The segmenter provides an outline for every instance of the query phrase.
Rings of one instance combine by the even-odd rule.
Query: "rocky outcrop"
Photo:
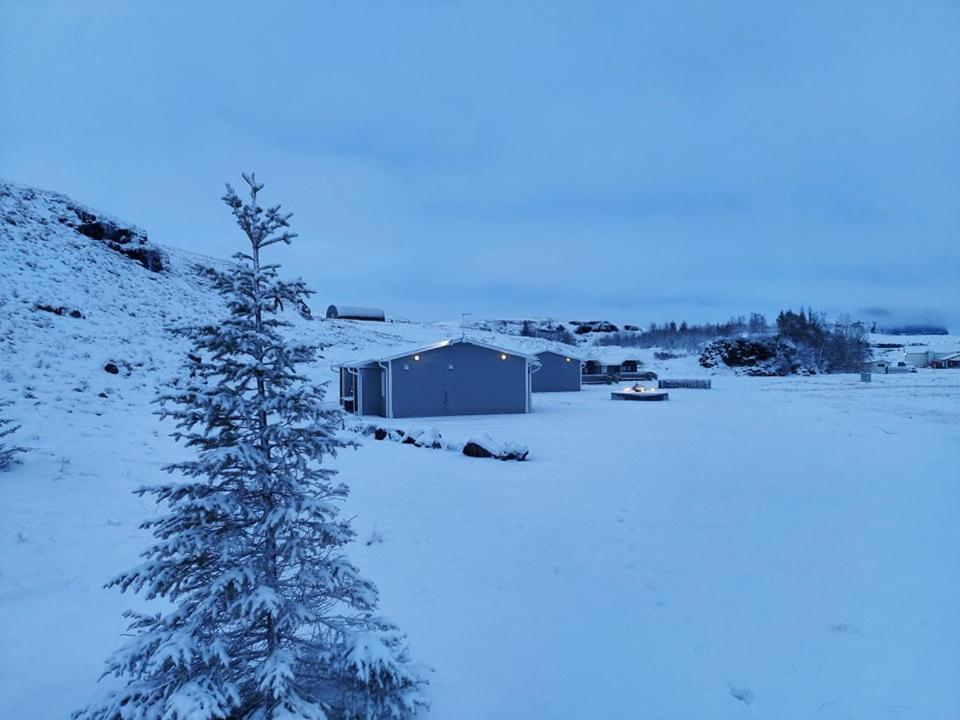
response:
[[[603,333],[618,332],[619,328],[614,324],[607,321],[597,320],[591,321],[569,321],[575,328],[574,333],[578,335],[582,335],[590,333]]]
[[[62,224],[72,228],[81,235],[103,243],[112,250],[133,259],[152,272],[161,272],[165,267],[165,258],[161,250],[151,244],[143,231],[133,226],[125,226],[107,218],[99,216],[79,206],[69,205],[67,211],[59,219]]]

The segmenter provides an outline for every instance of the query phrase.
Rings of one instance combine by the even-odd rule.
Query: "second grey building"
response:
[[[577,391],[581,390],[582,374],[581,370],[582,362],[579,358],[552,351],[544,351],[537,354],[537,358],[540,362],[540,369],[532,376],[533,392],[552,392]]]

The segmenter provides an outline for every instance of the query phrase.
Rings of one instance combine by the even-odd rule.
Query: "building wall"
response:
[[[445,348],[437,350],[421,353],[419,361],[415,361],[412,355],[390,361],[393,417],[427,417],[444,415],[444,402]]]
[[[919,367],[926,366],[931,360],[935,359],[935,353],[928,351],[905,351],[903,355],[905,362],[915,365]]]
[[[527,411],[527,358],[507,353],[504,361],[499,351],[466,343],[456,343],[444,349],[446,353],[446,415],[507,413],[521,413]]]
[[[532,374],[533,392],[540,392],[577,391],[581,389],[581,361],[572,357],[568,363],[567,356],[548,351],[537,354],[537,356],[541,363],[540,369]]]
[[[500,359],[500,352],[467,343],[456,343],[445,347],[421,353],[419,362],[411,356],[391,361],[393,417],[422,417],[448,415],[515,413],[526,412],[528,403],[527,362],[525,358],[507,353],[505,361]]]
[[[382,377],[384,370],[378,366],[372,366],[358,369],[361,376],[361,398],[360,413],[364,415],[378,415],[383,416],[385,412],[385,401],[383,395]]]

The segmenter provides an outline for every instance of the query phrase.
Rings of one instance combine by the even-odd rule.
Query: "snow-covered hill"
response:
[[[960,706],[960,573],[956,561],[960,504],[960,373],[924,371],[861,383],[855,376],[756,379],[717,375],[711,391],[671,391],[670,403],[610,403],[607,387],[535,396],[534,414],[434,419],[397,426],[434,426],[449,440],[482,433],[523,442],[532,452],[527,463],[498,463],[370,439],[335,462],[353,492],[347,507],[361,536],[351,554],[382,590],[382,609],[407,631],[416,657],[434,669],[431,691],[434,718],[950,718]],[[104,658],[120,643],[124,610],[142,602],[101,588],[110,577],[133,564],[148,540],[137,524],[156,511],[130,492],[162,478],[161,466],[184,455],[152,413],[156,387],[177,372],[187,348],[165,328],[219,317],[223,309],[193,267],[221,261],[149,243],[143,231],[52,193],[0,183],[0,397],[14,402],[8,414],[22,425],[17,442],[30,448],[21,465],[0,476],[0,717],[62,719],[93,692]],[[330,363],[463,334],[527,352],[552,343],[451,322],[365,323],[306,319],[290,311],[291,332],[326,346],[315,377],[331,380]],[[603,347],[588,352],[612,359],[637,356],[660,373],[700,374],[694,355],[657,362],[652,351]]]
[[[223,260],[150,244],[143,230],[83,206],[60,194],[0,182],[0,232],[4,233],[0,269],[0,308],[3,314],[3,352],[17,358],[36,357],[39,366],[26,369],[11,361],[7,370],[20,382],[48,393],[89,385],[97,392],[114,392],[126,387],[151,388],[164,376],[175,372],[186,349],[169,333],[169,328],[217,317],[224,307],[195,270],[196,264],[225,265]],[[330,363],[390,351],[398,347],[423,345],[464,334],[525,352],[558,346],[545,340],[503,335],[454,322],[420,323],[403,321],[384,323],[308,320],[292,310],[287,316],[299,336],[329,348],[315,371],[320,379],[330,379]],[[82,234],[83,218],[90,225],[104,225],[129,234],[131,248],[147,247],[162,264],[162,272],[151,271],[137,257],[130,257],[127,246]],[[104,377],[103,365],[113,362],[122,370],[118,377]],[[282,263],[282,248],[276,258]]]

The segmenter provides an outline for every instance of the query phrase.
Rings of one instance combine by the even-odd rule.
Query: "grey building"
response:
[[[532,376],[539,367],[539,361],[534,357],[472,340],[448,340],[429,346],[369,360],[334,365],[340,376],[340,403],[346,411],[360,415],[376,415],[393,418],[480,414],[525,413],[531,411]]]
[[[379,308],[338,305],[331,305],[327,307],[326,318],[331,319],[343,319],[385,322],[385,314],[383,310]]]
[[[532,377],[532,386],[533,392],[546,392],[577,391],[581,390],[582,372],[582,359],[554,351],[544,351],[536,354],[541,366]]]

